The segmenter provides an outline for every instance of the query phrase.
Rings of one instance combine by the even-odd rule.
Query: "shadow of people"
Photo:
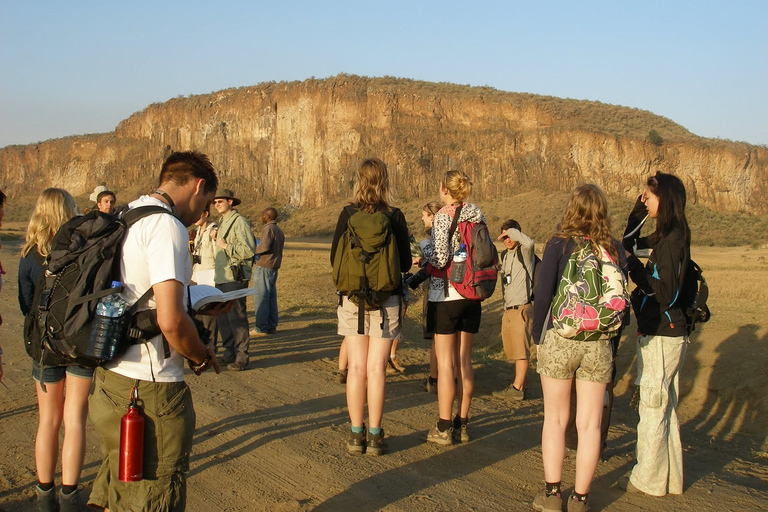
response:
[[[763,367],[768,356],[768,335],[758,338],[759,325],[748,324],[740,327],[736,333],[722,341],[718,346],[705,392],[706,396],[699,412],[682,427],[683,431],[703,439],[717,452],[718,471],[728,465],[740,451],[765,452],[768,442],[768,409],[765,404],[764,393],[768,386],[768,375]],[[691,474],[697,480],[706,474]],[[754,483],[742,482],[746,485],[758,485]],[[743,475],[739,478],[750,478]]]

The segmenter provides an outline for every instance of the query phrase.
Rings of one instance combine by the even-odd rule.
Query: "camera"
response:
[[[411,289],[415,289],[419,286],[431,276],[427,272],[424,268],[420,268],[415,274],[407,273],[405,275],[405,282]]]
[[[195,264],[200,264],[201,262],[201,257],[198,255],[192,254],[192,263]]]

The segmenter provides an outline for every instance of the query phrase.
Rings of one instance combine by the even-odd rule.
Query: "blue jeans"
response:
[[[276,282],[278,270],[263,267],[255,266],[252,277],[254,289],[256,290],[256,294],[254,298],[255,306],[255,329],[260,332],[266,332],[271,330],[275,330],[278,324],[278,316]]]

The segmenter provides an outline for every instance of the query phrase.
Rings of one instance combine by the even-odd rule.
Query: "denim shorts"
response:
[[[33,360],[32,375],[35,380],[44,384],[51,384],[56,383],[64,379],[66,374],[76,377],[91,379],[94,373],[94,368],[90,368],[79,366],[62,366],[46,367],[42,372],[42,381],[41,378],[41,365],[37,362]]]

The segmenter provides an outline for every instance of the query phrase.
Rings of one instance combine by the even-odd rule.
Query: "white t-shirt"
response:
[[[138,221],[129,229],[123,246],[120,268],[124,289],[122,295],[129,304],[134,304],[152,285],[175,279],[188,287],[191,278],[192,266],[188,250],[188,233],[182,222],[173,216],[160,213],[148,216]],[[169,358],[165,358],[162,335],[158,335],[145,343],[130,346],[123,356],[105,365],[107,369],[129,378],[157,382],[178,382],[183,380],[183,357],[171,347]],[[157,205],[170,209],[166,204],[159,200],[146,195],[128,204],[131,209],[140,206]],[[139,310],[156,308],[154,297],[145,305],[140,305]],[[187,296],[185,291],[184,298],[186,307]]]

